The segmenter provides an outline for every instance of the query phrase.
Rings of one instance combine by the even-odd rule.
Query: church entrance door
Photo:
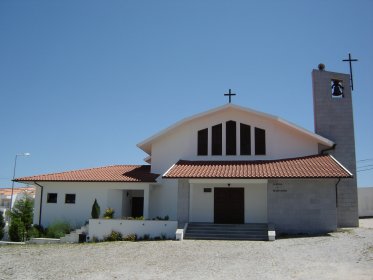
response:
[[[144,197],[133,197],[132,200],[132,217],[139,217],[143,216],[143,215]]]
[[[214,188],[214,223],[221,224],[244,224],[244,188]]]

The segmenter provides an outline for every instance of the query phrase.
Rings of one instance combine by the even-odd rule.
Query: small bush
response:
[[[107,208],[104,213],[103,217],[107,219],[112,219],[114,215],[115,212],[113,208]]]
[[[144,217],[142,216],[138,216],[140,217],[122,217],[123,220],[144,220]]]
[[[20,218],[13,217],[15,218],[12,218],[9,228],[9,237],[11,241],[16,242],[20,242],[25,240],[26,229]]]
[[[130,234],[128,235],[124,237],[123,236],[123,241],[131,241],[133,242],[137,240],[137,235],[135,234]]]
[[[123,239],[122,234],[120,232],[112,231],[109,235],[104,237],[104,241],[122,241]]]
[[[60,238],[64,236],[69,233],[70,233],[71,229],[70,225],[68,223],[64,222],[55,222],[48,227],[47,230],[46,236],[49,238]]]
[[[165,221],[169,220],[169,216],[167,215],[163,218],[159,216],[157,216],[157,217],[152,219],[152,220],[156,220]]]
[[[100,207],[98,203],[97,204],[97,200],[96,198],[92,206],[91,217],[94,219],[98,219],[100,215]]]
[[[143,238],[143,240],[150,240],[150,235],[149,234],[145,234]]]
[[[46,236],[46,232],[44,228],[41,226],[37,225],[33,225],[29,231],[29,234],[30,238],[39,238],[44,237]]]

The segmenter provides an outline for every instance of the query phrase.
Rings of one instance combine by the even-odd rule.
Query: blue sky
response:
[[[18,158],[17,177],[116,164],[142,164],[145,155],[135,144],[185,117],[225,104],[228,100],[222,95],[230,88],[238,95],[233,98],[233,103],[278,116],[313,131],[313,118],[311,72],[321,62],[325,64],[327,70],[349,73],[348,64],[341,61],[350,53],[359,60],[354,66],[354,110],[357,160],[373,159],[373,84],[373,1],[192,1],[29,1],[1,0],[0,5],[0,124],[1,129],[0,162],[0,187],[11,187],[14,157],[18,153],[29,152],[32,156]],[[373,170],[358,173],[358,186],[373,186]],[[358,162],[358,166],[373,165],[373,160]]]

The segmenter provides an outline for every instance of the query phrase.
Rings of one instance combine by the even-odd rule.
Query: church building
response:
[[[148,155],[144,165],[118,165],[18,178],[14,181],[35,185],[36,189],[34,223],[46,227],[55,221],[66,221],[78,228],[88,220],[91,228],[91,211],[93,202],[97,200],[102,212],[108,208],[113,208],[115,212],[113,220],[121,223],[131,217],[143,216],[145,221],[155,219],[173,221],[178,229],[184,229],[188,237],[188,228],[206,230],[209,225],[236,226],[264,225],[280,233],[315,233],[335,231],[339,227],[357,227],[358,223],[356,168],[352,100],[349,75],[325,71],[322,67],[312,71],[313,98],[315,131],[311,132],[281,118],[230,103],[184,119],[140,142],[137,146]]]

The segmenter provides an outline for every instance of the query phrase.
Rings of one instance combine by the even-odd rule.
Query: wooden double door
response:
[[[214,188],[214,223],[221,224],[244,224],[244,188]]]

